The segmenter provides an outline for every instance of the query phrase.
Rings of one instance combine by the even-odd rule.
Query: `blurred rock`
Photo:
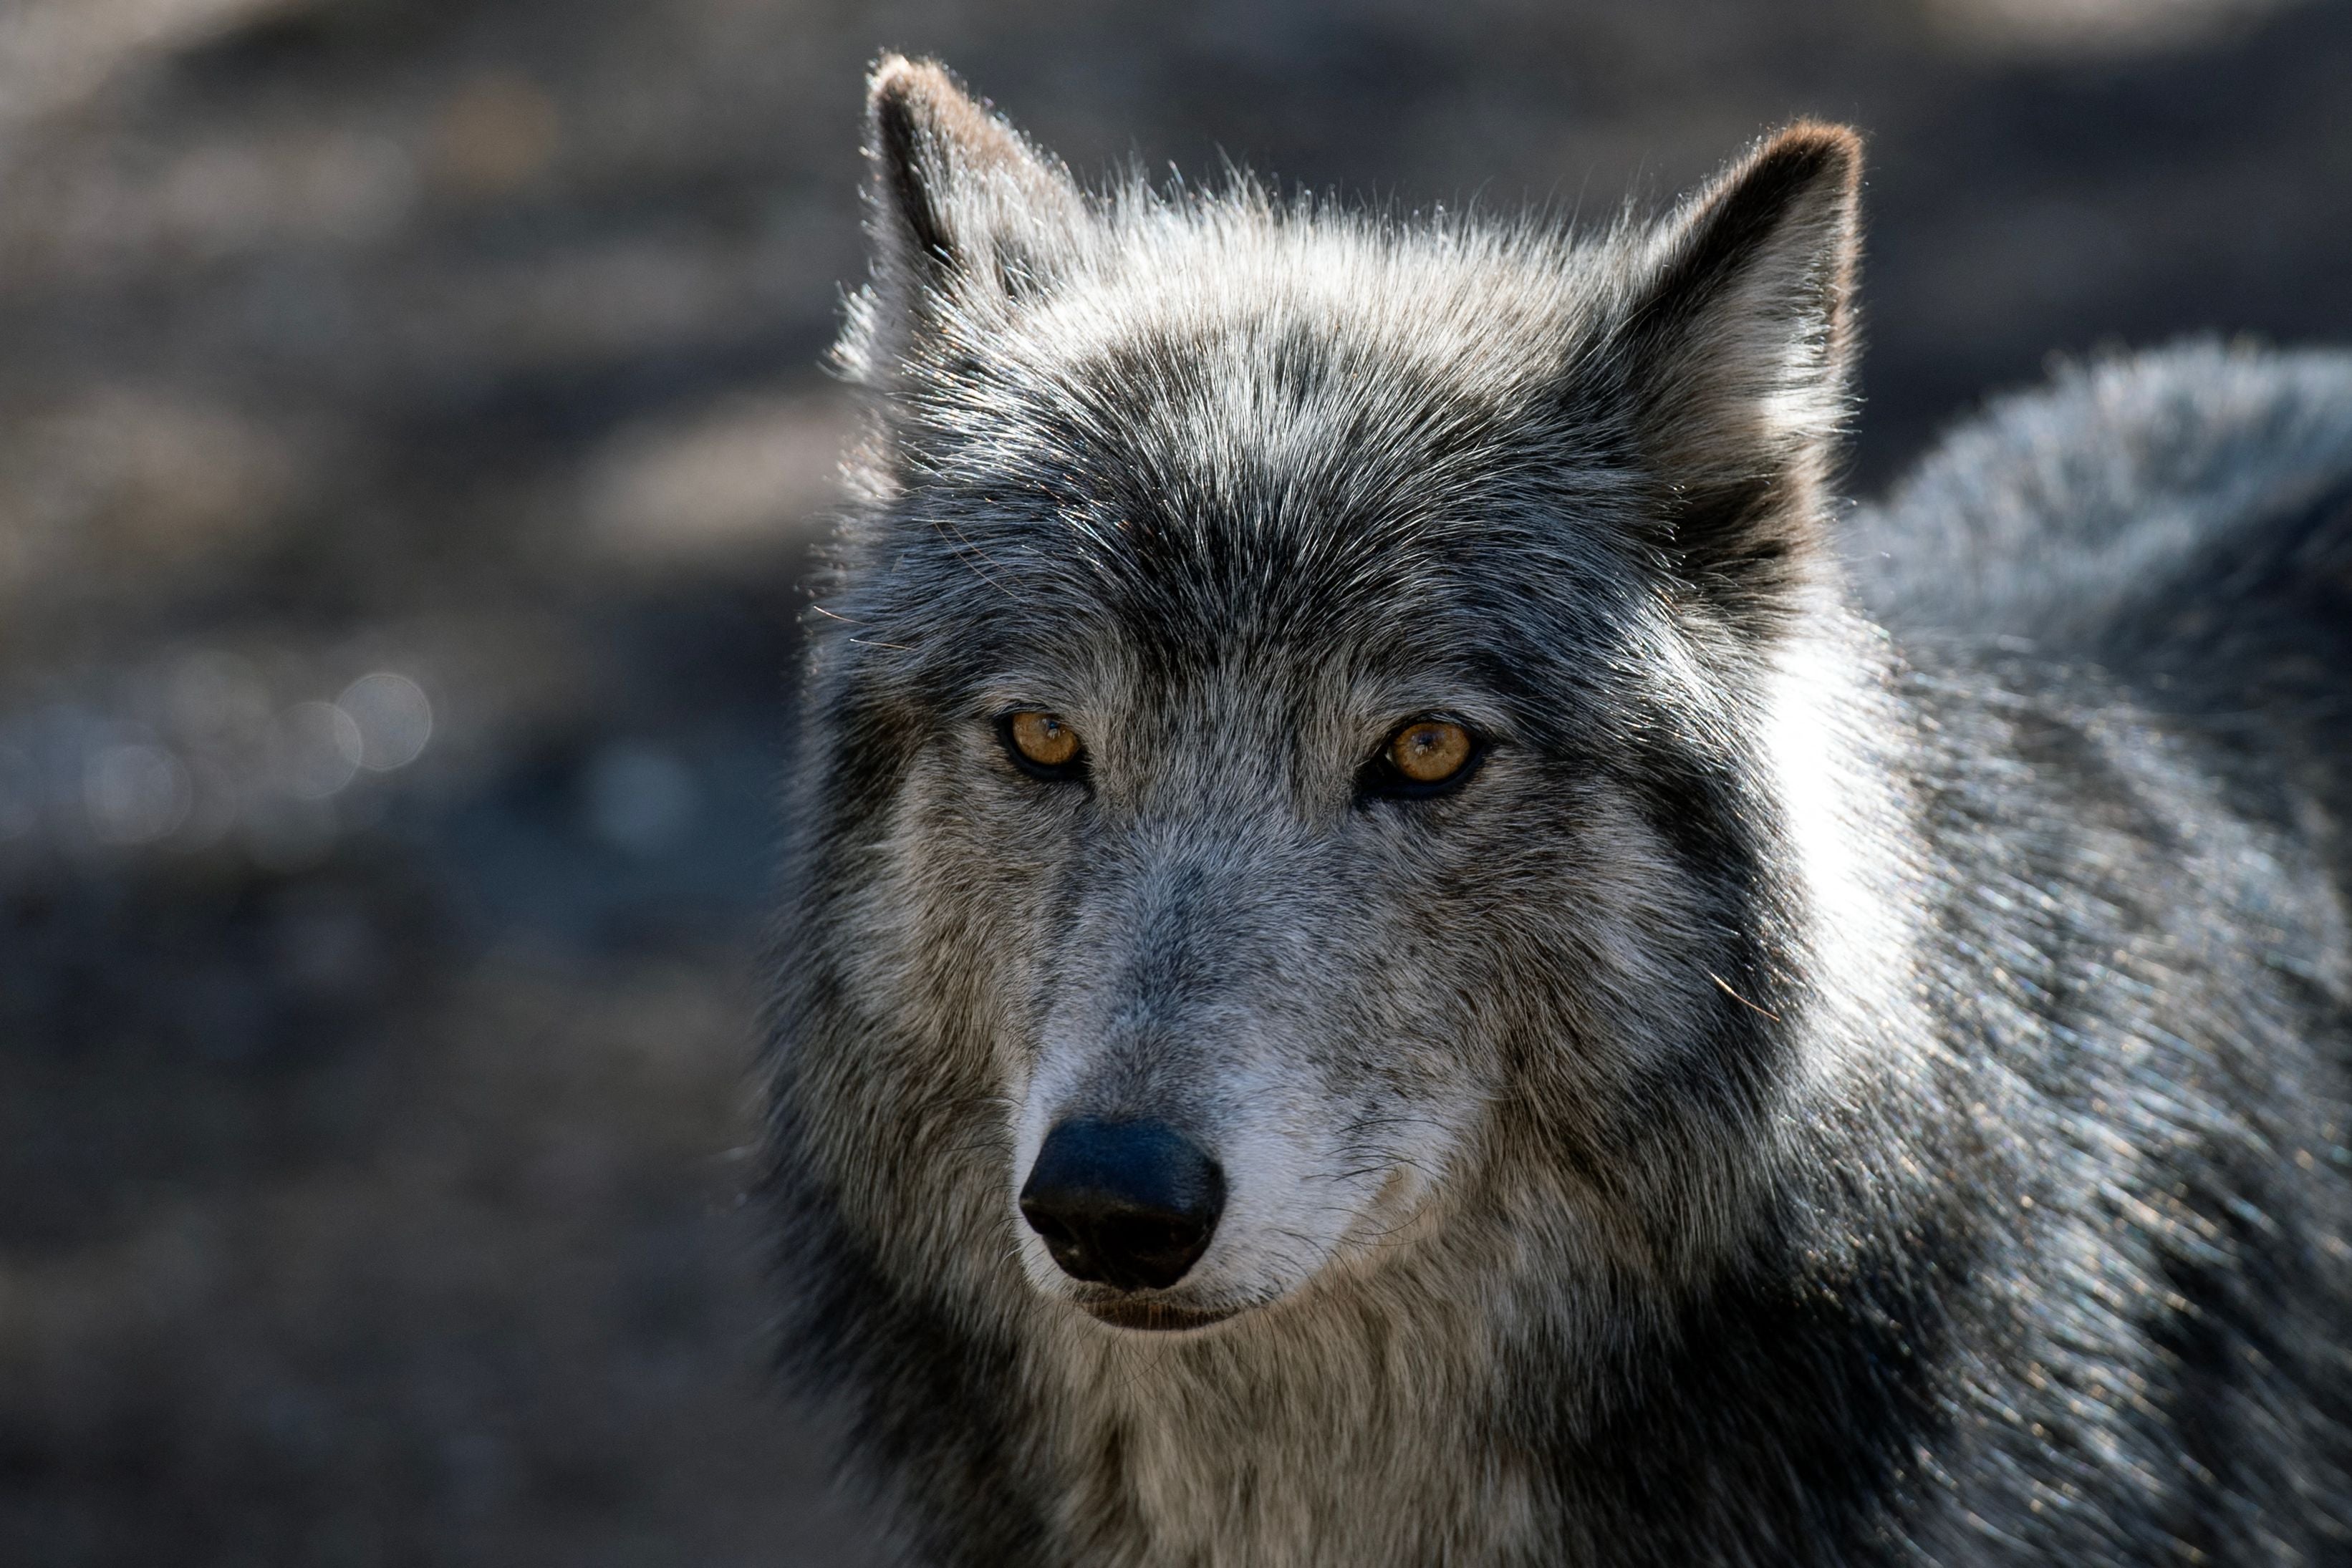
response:
[[[213,555],[250,547],[276,517],[291,480],[292,456],[269,430],[225,410],[146,391],[110,389],[85,401],[24,413],[0,431],[0,594],[67,591],[84,598],[101,585],[114,591],[192,568]]]
[[[580,513],[590,549],[635,568],[672,561],[709,567],[731,558],[760,555],[796,545],[812,516],[831,504],[836,463],[854,426],[845,399],[838,393],[737,399],[677,420],[623,429],[589,460]]]
[[[2005,52],[2083,57],[2185,47],[2209,43],[2227,31],[2251,26],[2294,0],[1935,0],[1934,8],[1957,37],[1970,45]]]
[[[562,146],[562,118],[547,93],[528,78],[512,72],[489,72],[467,81],[439,111],[433,129],[433,170],[437,178],[463,193],[478,199],[507,194],[545,168]]]
[[[143,56],[163,55],[269,14],[289,10],[310,0],[16,0],[0,20],[0,123],[28,121],[69,106],[93,91],[117,71]]]

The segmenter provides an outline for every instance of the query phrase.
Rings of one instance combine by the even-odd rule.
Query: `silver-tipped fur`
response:
[[[2244,571],[2154,570],[2032,647],[1901,582],[1902,557],[1964,554],[1969,506],[1934,478],[1871,525],[1889,558],[1864,618],[1842,568],[1833,486],[1853,347],[1859,141],[1814,123],[1769,136],[1668,216],[1580,236],[1532,222],[1371,217],[1265,192],[1087,191],[929,63],[879,65],[866,125],[873,267],[836,353],[869,411],[815,614],[793,783],[772,1058],[772,1171],[792,1366],[843,1407],[916,1552],[959,1564],[1583,1563],[2337,1562],[2350,1550],[2345,811],[2352,808],[2352,367],[2230,361],[2268,396],[2207,401],[2195,353],[2101,372],[2174,392],[2175,423],[2098,420],[2070,392],[2010,409],[2044,450],[2101,453],[2038,485],[1969,492],[2057,536],[2078,513],[2177,511],[2193,548]],[[2250,483],[2122,495],[2184,419]],[[1944,464],[2030,465],[2013,444],[1964,434]]]

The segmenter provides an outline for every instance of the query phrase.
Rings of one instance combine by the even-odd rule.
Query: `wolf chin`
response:
[[[930,65],[887,59],[870,83],[872,271],[836,352],[870,411],[815,607],[793,778],[772,1049],[770,1166],[790,1367],[838,1410],[915,1558],[961,1564],[2297,1563],[2352,1563],[2347,884],[2352,865],[2352,361],[2200,346],[2081,368],[1963,430],[1881,509],[1844,515],[1833,487],[1853,349],[1858,141],[1813,123],[1769,138],[1664,218],[1577,236],[1534,221],[1363,215],[1263,189],[1088,192]]]

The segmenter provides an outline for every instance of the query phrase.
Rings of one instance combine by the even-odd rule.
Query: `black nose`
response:
[[[1196,1143],[1162,1123],[1079,1120],[1062,1122],[1046,1137],[1019,1198],[1022,1213],[1063,1270],[1075,1278],[1129,1290],[1166,1288],[1180,1280],[1206,1249],[1222,1211],[1225,1186],[1220,1166]]]

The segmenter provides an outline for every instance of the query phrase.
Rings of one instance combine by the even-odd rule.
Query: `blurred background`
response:
[[[1628,189],[1662,201],[1772,124],[1802,112],[1857,121],[1873,139],[1859,487],[1873,491],[1984,393],[2036,377],[2046,355],[2214,331],[2291,341],[2352,338],[2352,7],[2314,0],[1756,0],[1146,6],[730,0],[0,0],[0,1562],[11,1564],[853,1564],[875,1560],[866,1516],[828,1487],[825,1437],[764,1388],[756,1213],[743,1207],[755,971],[804,558],[847,416],[817,365],[860,267],[855,150],[863,67],[881,47],[940,54],[1082,172],[1240,159],[1290,182],[1385,199],[1612,210]]]

